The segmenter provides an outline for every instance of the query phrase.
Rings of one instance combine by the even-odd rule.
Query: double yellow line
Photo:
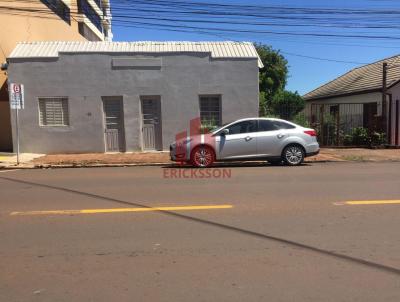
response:
[[[93,209],[71,210],[60,210],[38,211],[14,212],[9,213],[12,216],[17,216],[40,215],[64,215],[87,214],[117,213],[138,212],[168,211],[181,211],[200,210],[223,209],[229,209],[234,207],[231,205],[205,205],[201,206],[197,205],[195,206],[180,206],[158,207],[153,207],[145,208],[147,207],[131,208],[122,208],[100,209]]]

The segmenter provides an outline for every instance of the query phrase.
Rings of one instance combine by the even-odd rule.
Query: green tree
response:
[[[297,91],[296,92],[292,92],[284,90],[278,90],[273,96],[270,104],[269,105],[269,111],[273,114],[278,116],[283,119],[292,120],[299,112],[303,110],[305,106],[305,102],[303,98],[299,95]]]
[[[288,74],[288,62],[282,54],[277,50],[275,50],[270,46],[258,43],[256,43],[255,46],[259,55],[264,66],[260,71],[259,76],[260,104],[260,115],[265,116],[268,112],[268,107],[270,106],[273,96],[279,91],[283,90],[286,86]]]

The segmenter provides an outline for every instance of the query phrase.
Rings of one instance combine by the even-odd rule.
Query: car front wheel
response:
[[[282,156],[283,160],[287,165],[291,166],[295,166],[299,165],[304,161],[305,153],[302,147],[298,145],[288,145],[283,151]]]
[[[205,146],[199,146],[194,149],[191,154],[191,164],[197,167],[203,168],[211,166],[214,163],[215,159],[215,154],[211,147]]]

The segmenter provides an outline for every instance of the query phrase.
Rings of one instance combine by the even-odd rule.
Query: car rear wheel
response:
[[[215,154],[211,147],[205,146],[199,146],[194,149],[191,154],[191,164],[197,167],[203,168],[211,166],[214,163],[215,159]]]
[[[288,145],[283,151],[282,156],[283,160],[287,165],[291,166],[295,166],[299,165],[304,161],[305,153],[303,148],[299,145]]]

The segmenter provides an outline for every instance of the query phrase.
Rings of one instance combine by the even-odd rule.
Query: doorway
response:
[[[162,136],[161,113],[161,100],[160,96],[148,96],[144,97],[141,97],[142,127],[142,146],[143,150],[162,150]]]
[[[121,152],[125,151],[124,140],[123,115],[122,103],[122,98],[118,97],[107,97],[103,99],[104,124],[105,148],[106,152]]]

